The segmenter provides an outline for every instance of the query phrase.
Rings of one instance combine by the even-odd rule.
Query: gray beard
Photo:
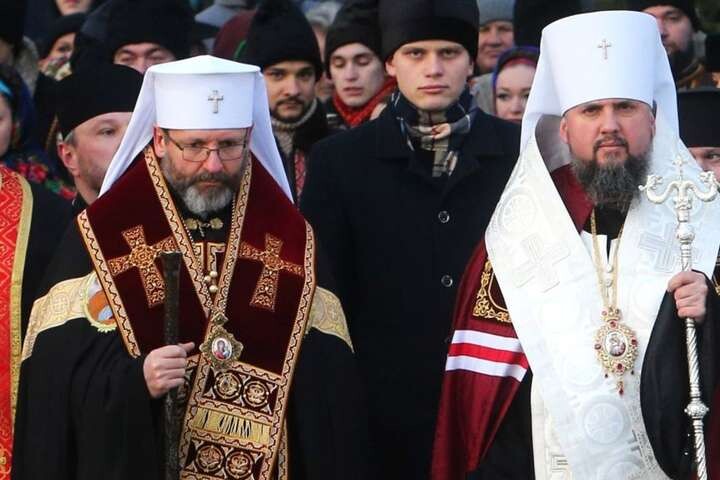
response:
[[[640,194],[638,186],[645,183],[651,154],[651,149],[641,155],[637,156],[628,155],[627,160],[621,165],[613,165],[599,168],[596,156],[592,162],[584,162],[572,155],[571,166],[576,177],[593,203],[597,206],[606,206],[622,211],[627,211],[633,199]]]
[[[181,177],[168,158],[163,158],[160,163],[164,176],[171,188],[182,200],[188,210],[194,214],[204,219],[211,213],[216,212],[228,206],[238,190],[243,169],[235,176],[231,176],[224,173],[210,174],[206,173],[197,175],[193,177]],[[207,180],[216,180],[221,182],[221,186],[201,191],[195,183]]]

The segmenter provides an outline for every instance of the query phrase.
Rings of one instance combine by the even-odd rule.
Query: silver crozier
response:
[[[663,177],[649,174],[646,185],[639,187],[654,204],[662,204],[672,197],[677,219],[676,237],[680,245],[682,271],[690,271],[692,267],[692,245],[695,235],[694,230],[689,221],[694,197],[705,203],[712,201],[718,196],[719,184],[713,172],[701,172],[699,185],[685,178],[683,168],[686,160],[678,153],[674,162],[679,176],[667,185],[663,192],[657,193],[663,182]],[[689,372],[690,401],[685,410],[693,425],[695,452],[698,480],[707,480],[706,455],[703,425],[703,419],[710,409],[701,401],[700,378],[695,319],[685,317],[687,352]]]

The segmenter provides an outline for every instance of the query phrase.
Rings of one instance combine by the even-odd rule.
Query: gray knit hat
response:
[[[476,0],[479,12],[479,25],[482,26],[492,21],[497,21],[499,20],[513,22],[513,11],[515,0]]]

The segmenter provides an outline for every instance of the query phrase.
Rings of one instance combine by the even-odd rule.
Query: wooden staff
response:
[[[164,315],[164,345],[177,345],[179,341],[179,330],[178,326],[179,310],[179,277],[181,257],[180,252],[162,252],[161,257],[163,266],[165,286]],[[180,471],[178,454],[180,433],[179,424],[176,420],[177,388],[173,388],[166,394],[164,402],[163,436],[165,451],[165,463],[164,480],[178,480]]]

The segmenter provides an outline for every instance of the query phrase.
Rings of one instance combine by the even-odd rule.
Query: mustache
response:
[[[618,135],[606,135],[595,141],[593,145],[593,152],[596,153],[603,146],[621,146],[628,150],[628,144],[627,140]]]
[[[276,105],[279,107],[279,106],[286,105],[296,105],[303,106],[304,104],[302,101],[299,96],[293,96],[282,100],[279,100]]]
[[[206,172],[205,173],[201,173],[189,179],[188,180],[188,187],[196,184],[202,182],[213,181],[234,189],[234,180],[232,176],[224,172],[218,172],[214,173]]]

